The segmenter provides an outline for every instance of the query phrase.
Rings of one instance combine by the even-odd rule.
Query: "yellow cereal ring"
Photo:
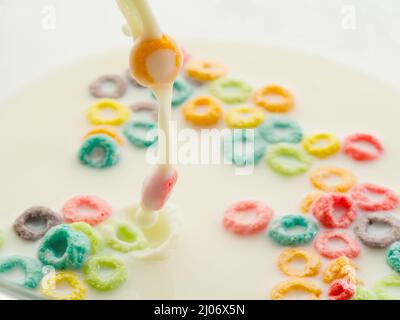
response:
[[[226,115],[225,120],[226,123],[229,128],[254,128],[260,125],[264,121],[265,117],[263,110],[253,107],[242,106],[240,107],[236,107],[229,110]]]
[[[283,299],[289,291],[299,290],[304,291],[310,294],[310,298],[314,300],[321,298],[322,291],[319,287],[312,282],[304,279],[295,278],[291,278],[287,280],[280,283],[274,287],[271,291],[271,299],[274,300]]]
[[[87,289],[82,283],[76,276],[76,275],[70,272],[57,272],[52,274],[47,275],[42,281],[41,286],[41,290],[42,294],[51,299],[58,300],[84,300],[86,296]],[[71,294],[59,294],[55,292],[57,285],[63,281],[67,283],[73,290]]]
[[[124,141],[120,135],[119,136],[118,132],[111,127],[105,126],[97,126],[90,130],[83,136],[83,140],[85,140],[90,137],[94,135],[101,134],[106,135],[110,137],[115,140],[118,144],[123,145],[124,145]]]
[[[88,121],[94,125],[112,125],[116,126],[120,125],[124,123],[128,120],[130,113],[129,109],[125,106],[113,100],[107,99],[102,99],[93,104],[89,109],[87,117]],[[113,110],[116,114],[116,116],[112,118],[106,118],[101,115],[101,111],[106,110],[104,109],[109,109]]]
[[[304,140],[303,145],[305,149],[308,153],[312,155],[320,158],[324,158],[337,153],[340,149],[340,142],[338,138],[329,133],[319,133],[309,137]],[[327,145],[323,146],[316,146],[317,143],[324,140],[327,141]]]
[[[320,190],[331,192],[346,192],[354,186],[356,182],[355,176],[350,172],[344,169],[336,167],[321,167],[312,172],[310,176],[310,180],[314,187]],[[328,185],[325,180],[332,176],[336,176],[343,180],[339,183],[332,185]]]
[[[278,259],[278,266],[281,271],[286,275],[292,277],[310,277],[314,276],[318,274],[321,266],[320,258],[314,253],[300,249],[294,248],[286,248],[280,255]],[[291,267],[290,263],[297,258],[305,259],[306,264],[303,270],[296,268]]]
[[[206,60],[192,60],[186,64],[186,72],[188,76],[196,80],[201,81],[211,81],[221,77],[227,74],[228,70],[225,66],[212,61]]]
[[[254,104],[265,109],[270,112],[287,113],[293,108],[294,104],[294,97],[289,91],[282,87],[277,85],[268,85],[270,86],[265,86],[258,90],[254,92],[253,96],[253,100]],[[280,97],[282,101],[275,102],[268,99],[268,95],[276,95]]]
[[[357,266],[349,259],[345,256],[341,256],[331,262],[328,266],[323,272],[323,281],[328,284],[338,279],[343,279],[343,278],[348,280],[352,283],[356,285],[362,284],[362,281],[357,277],[356,272]]]
[[[206,125],[204,126],[213,125],[218,123],[223,114],[223,110],[219,101],[211,97],[207,96],[199,96],[189,101],[182,109],[183,114],[185,119],[189,122],[196,125]],[[205,107],[205,112],[199,112],[198,109]]]
[[[305,214],[308,213],[312,205],[316,199],[324,194],[323,192],[317,191],[309,194],[303,199],[300,205],[300,211]]]

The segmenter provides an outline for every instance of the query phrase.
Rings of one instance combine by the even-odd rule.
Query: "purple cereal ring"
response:
[[[117,75],[105,75],[100,77],[91,84],[89,88],[89,92],[96,98],[102,98],[117,99],[122,97],[126,93],[127,87],[126,81],[121,77]],[[114,86],[114,90],[110,91],[109,90],[105,90],[104,85],[106,83],[112,83]]]
[[[28,241],[35,241],[41,238],[53,227],[62,223],[63,221],[62,217],[48,208],[41,206],[37,206],[29,208],[25,211],[16,219],[14,223],[13,228],[17,235],[22,239]],[[36,220],[40,219],[44,221],[44,227],[40,230],[33,230],[28,227],[27,223],[30,221]]]
[[[149,112],[150,112],[154,120],[157,121],[158,119],[158,115],[159,105],[157,102],[153,101],[139,101],[135,103],[129,108],[135,113],[138,112],[144,112],[142,111]]]
[[[394,242],[400,239],[400,221],[391,215],[384,215],[380,214],[376,215],[369,214],[364,216],[358,221],[354,230],[356,235],[360,239],[362,243],[369,247],[376,248],[384,248],[388,246]],[[368,226],[377,223],[388,225],[390,229],[388,233],[382,236],[375,236],[368,233]]]

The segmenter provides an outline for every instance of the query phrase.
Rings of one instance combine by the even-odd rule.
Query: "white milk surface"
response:
[[[125,207],[135,204],[139,198],[143,179],[154,168],[145,160],[145,152],[128,145],[121,149],[121,162],[112,169],[102,170],[91,169],[78,164],[77,153],[83,136],[91,127],[86,118],[86,111],[95,100],[88,92],[88,85],[99,76],[106,74],[124,74],[128,63],[129,48],[72,65],[36,81],[11,101],[0,107],[0,133],[2,137],[0,220],[7,243],[0,250],[0,255],[21,254],[35,257],[39,243],[32,244],[21,240],[13,233],[12,223],[21,212],[34,205],[45,205],[59,212],[66,200],[75,195],[94,194],[112,203],[116,215]],[[225,230],[221,223],[224,209],[235,201],[249,199],[264,201],[274,209],[276,216],[298,212],[299,203],[306,194],[313,190],[308,178],[309,173],[296,177],[286,178],[276,174],[261,161],[251,176],[237,176],[232,165],[178,165],[179,179],[169,202],[178,207],[182,217],[182,228],[176,246],[167,259],[155,261],[143,261],[125,257],[129,271],[129,280],[117,290],[104,293],[89,290],[88,298],[111,299],[267,299],[272,286],[287,278],[277,268],[277,257],[284,248],[276,245],[263,233],[256,236],[244,237],[236,236]],[[355,162],[341,153],[323,160],[314,159],[313,168],[323,165],[341,166],[355,173],[360,182],[373,182],[399,190],[400,140],[397,135],[399,119],[400,94],[383,84],[342,66],[317,58],[281,49],[228,43],[184,42],[185,47],[197,58],[213,59],[229,66],[232,76],[245,80],[257,88],[270,83],[280,84],[293,92],[296,98],[296,107],[289,115],[299,122],[307,135],[319,132],[332,132],[342,139],[348,134],[356,132],[369,132],[377,135],[384,144],[386,152],[379,160],[367,163]],[[372,250],[363,246],[360,256],[355,261],[359,268],[359,275],[369,288],[376,279],[392,273],[385,261],[385,250]],[[120,101],[127,104],[150,97],[148,90],[130,87],[127,93]],[[180,127],[187,127],[179,108],[173,108],[172,119],[177,120]],[[320,275],[310,280],[321,284],[325,298],[327,286],[322,284]],[[195,90],[196,95],[207,92],[205,88]],[[329,261],[322,259],[324,268]],[[399,216],[398,209],[392,214]]]

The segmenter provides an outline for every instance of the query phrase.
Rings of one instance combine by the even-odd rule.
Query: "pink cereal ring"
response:
[[[339,258],[341,256],[345,256],[351,259],[356,257],[359,255],[361,248],[359,244],[353,237],[346,233],[341,231],[325,231],[319,233],[314,241],[314,247],[319,254],[324,257],[331,259]],[[334,239],[342,240],[345,244],[345,247],[342,249],[333,249],[329,248],[329,242]]]
[[[274,215],[273,211],[265,204],[261,202],[255,201],[242,201],[234,204],[227,209],[224,214],[223,223],[224,227],[234,233],[241,235],[245,235],[256,234],[264,230],[268,225]],[[239,215],[248,213],[249,210],[254,210],[256,215],[256,220],[249,222],[243,222],[238,220]]]
[[[375,184],[368,183],[364,183],[356,186],[352,188],[351,192],[351,196],[355,203],[360,209],[368,211],[388,211],[397,208],[399,204],[399,199],[397,195],[391,190],[387,188],[379,186]],[[369,192],[379,195],[382,195],[384,198],[378,201],[371,201],[366,193]]]
[[[347,196],[341,193],[330,193],[321,196],[313,203],[312,210],[314,216],[321,224],[327,228],[345,228],[349,227],[356,218],[356,214],[355,207],[352,200]],[[344,209],[342,215],[338,218],[334,218],[334,213],[338,208]]]
[[[95,196],[76,196],[67,201],[64,205],[62,211],[65,221],[70,223],[75,222],[85,222],[93,226],[98,224],[102,222],[108,218],[112,213],[112,208],[110,204],[103,200]],[[92,209],[89,213],[83,213],[81,209],[86,208]]]
[[[355,160],[362,161],[374,160],[380,156],[383,152],[383,147],[379,140],[372,135],[360,133],[356,133],[347,137],[345,140],[343,149],[345,154],[346,154]],[[360,142],[367,143],[374,147],[375,151],[376,152],[363,150],[355,144]]]
[[[330,300],[350,300],[353,296],[354,295],[356,290],[356,286],[352,283],[349,281],[345,279],[338,279],[331,283],[331,284],[328,290],[328,296]]]

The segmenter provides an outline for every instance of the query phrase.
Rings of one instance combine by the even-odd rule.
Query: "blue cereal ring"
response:
[[[262,159],[266,152],[266,144],[262,138],[253,130],[249,130],[235,129],[229,134],[224,137],[223,150],[225,158],[228,162],[240,166],[244,166],[252,164],[256,164]]]
[[[400,273],[400,242],[393,242],[395,243],[391,244],[387,251],[386,256],[388,265],[395,271],[399,273]]]
[[[193,93],[193,89],[191,85],[182,79],[178,78],[179,79],[176,79],[173,85],[172,108],[173,107],[177,107],[181,105],[191,97]],[[151,94],[154,99],[156,97],[155,96],[153,92]]]
[[[123,133],[129,142],[134,146],[142,149],[147,148],[151,146],[156,143],[158,139],[157,132],[157,124],[150,120],[143,119],[141,120],[135,120],[125,125],[123,129]]]
[[[272,222],[268,235],[269,233],[270,238],[274,240],[277,243],[284,246],[293,246],[305,244],[311,242],[314,238],[318,231],[318,227],[316,223],[312,220],[302,215],[291,214],[293,215],[287,215],[276,220]],[[300,232],[293,233],[288,231],[295,227],[300,227],[304,229]]]
[[[39,247],[38,256],[39,260],[45,265],[53,266],[56,269],[79,269],[82,265],[87,257],[90,255],[91,243],[87,236],[81,232],[75,231],[67,225],[63,224],[54,227],[45,235],[42,242]]]
[[[100,134],[98,135],[94,135],[85,140],[81,147],[79,151],[79,159],[82,164],[89,167],[94,168],[101,169],[111,167],[115,165],[119,162],[118,146],[115,140],[104,134]],[[103,153],[100,157],[94,156],[95,149],[101,149]]]
[[[295,121],[287,117],[278,116],[274,116],[267,119],[258,129],[262,137],[269,143],[275,144],[278,143],[298,143],[302,141],[303,137],[303,132],[299,124]]]
[[[43,276],[41,263],[31,258],[22,256],[14,255],[16,256],[11,256],[0,259],[0,274],[6,273],[11,270],[15,268],[22,269],[25,275],[23,280],[14,283],[29,289],[35,289],[39,284]]]

